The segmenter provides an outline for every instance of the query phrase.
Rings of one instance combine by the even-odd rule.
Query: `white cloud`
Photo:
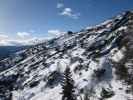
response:
[[[31,34],[27,32],[18,32],[17,35],[21,38],[29,38]]]
[[[75,19],[78,19],[80,17],[80,13],[76,13],[71,16],[71,17]]]
[[[61,12],[61,15],[70,16],[72,16],[72,9],[70,8],[66,8],[62,11],[64,12]]]
[[[48,33],[52,35],[60,35],[61,33],[61,31],[56,29],[57,30],[48,30]]]
[[[6,35],[2,33],[0,33],[0,45],[2,45],[9,44],[7,42],[9,39],[10,38]]]
[[[41,42],[45,41],[51,38],[52,37],[36,37],[31,34],[33,33],[23,32],[17,32],[16,35],[16,37],[11,37],[4,33],[0,33],[0,46],[15,46],[26,45],[30,45]]]
[[[63,32],[57,29],[53,30],[48,30],[49,35],[59,36],[60,35],[66,33],[64,32]]]
[[[65,6],[64,5],[63,3],[57,3],[57,8],[61,8]]]
[[[63,16],[68,16],[75,19],[78,19],[80,15],[80,13],[74,13],[72,9],[70,8],[64,8],[64,10],[59,14]]]
[[[8,39],[8,36],[4,34],[0,33],[0,41],[3,39]]]
[[[18,36],[17,41],[18,42],[24,45],[31,45],[35,43],[39,43],[37,42],[41,41],[39,42],[44,41],[50,38],[48,37],[37,37],[32,35],[32,33],[26,32],[18,32],[17,35]]]

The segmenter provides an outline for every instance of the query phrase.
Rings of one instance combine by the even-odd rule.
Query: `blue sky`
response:
[[[126,10],[133,10],[133,0],[0,0],[0,39],[3,39],[3,41],[1,40],[3,43],[7,40],[11,40],[12,41],[16,39],[16,40],[20,40],[22,41],[26,39],[33,38],[40,38],[44,37],[45,38],[56,35],[60,32],[68,31],[69,30],[74,31],[78,31],[88,26],[92,26],[100,23],[107,19],[112,17]]]

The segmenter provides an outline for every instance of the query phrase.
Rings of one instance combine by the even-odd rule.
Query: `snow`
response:
[[[84,49],[80,48],[78,48],[78,49],[73,51],[72,55],[73,57],[78,56],[80,57],[81,55],[82,53],[83,55]]]
[[[88,30],[94,28],[93,26],[89,26],[84,29]]]
[[[124,30],[128,29],[127,28],[127,26],[123,26],[118,29],[119,31]]]
[[[61,96],[62,98],[61,93],[61,86],[58,86],[53,89],[47,89],[42,92],[41,92],[32,98],[31,100],[43,100],[41,99],[46,100],[56,100],[54,99],[59,100],[61,100]]]
[[[129,94],[126,94],[125,91],[127,88],[126,84],[125,86],[121,81],[116,80],[112,80],[111,85],[112,83],[113,89],[114,92],[115,90],[115,95],[111,98],[107,99],[110,100],[128,100],[126,99],[132,100],[133,96],[133,95]]]
[[[120,51],[119,49],[117,53],[116,51],[116,53],[112,58],[113,61],[118,62],[124,57],[124,53],[126,50],[124,46]]]

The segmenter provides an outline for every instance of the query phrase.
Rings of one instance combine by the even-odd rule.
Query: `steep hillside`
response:
[[[36,45],[35,46],[17,53],[12,57],[6,59],[0,62],[0,96],[1,100],[11,100],[10,97],[14,100],[61,100],[62,96],[62,89],[61,85],[62,83],[64,70],[68,67],[71,69],[72,75],[75,85],[75,94],[78,100],[133,100],[133,39],[133,12],[127,11],[113,18],[108,20],[103,23],[91,28],[87,28],[79,32],[69,32],[56,38],[50,40],[40,44]]]

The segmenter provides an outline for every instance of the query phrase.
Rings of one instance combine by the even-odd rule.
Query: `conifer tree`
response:
[[[63,92],[62,90],[63,97],[62,95],[62,100],[76,100],[76,96],[74,94],[75,90],[74,92],[74,80],[72,79],[72,75],[69,67],[67,67],[64,73],[64,78],[65,76],[62,86]]]

